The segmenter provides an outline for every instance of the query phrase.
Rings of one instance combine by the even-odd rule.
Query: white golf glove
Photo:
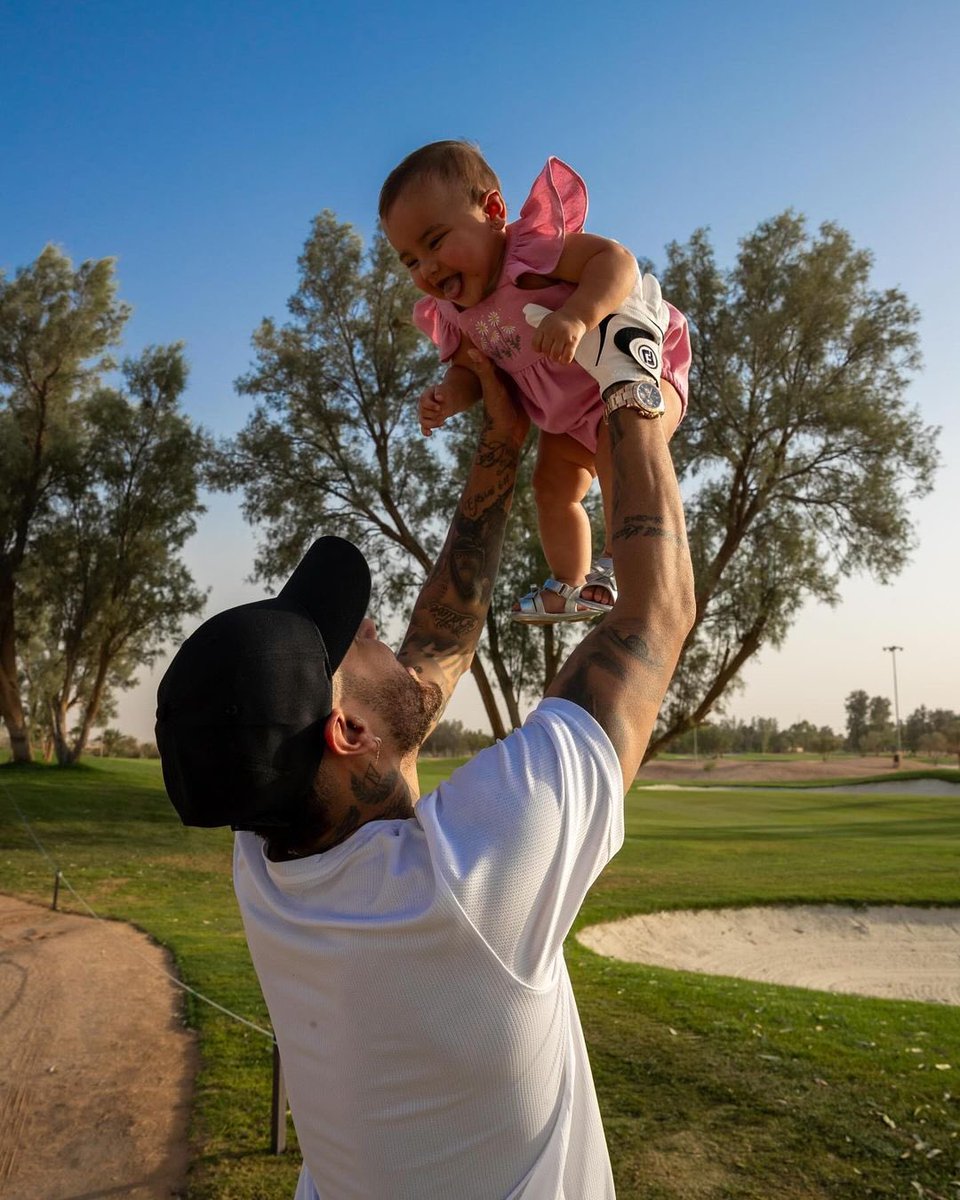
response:
[[[617,311],[604,319],[584,336],[575,353],[575,361],[595,378],[602,396],[613,384],[654,380],[659,385],[662,368],[662,343],[669,321],[669,311],[662,297],[659,282],[651,273],[640,277],[634,289]],[[529,303],[523,310],[527,323],[536,328],[551,310]]]

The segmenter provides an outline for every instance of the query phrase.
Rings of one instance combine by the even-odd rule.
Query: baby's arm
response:
[[[419,416],[421,431],[427,437],[431,436],[433,430],[442,426],[452,416],[471,407],[481,397],[481,386],[478,377],[470,367],[469,351],[474,348],[469,339],[464,336],[457,350],[452,357],[444,378],[439,384],[428,388],[421,395],[419,405]]]
[[[541,323],[534,336],[534,349],[557,362],[568,363],[573,361],[576,348],[586,332],[596,327],[605,316],[616,311],[636,285],[639,272],[637,261],[632,253],[617,242],[586,233],[567,234],[559,260],[550,277],[579,285],[564,305]]]

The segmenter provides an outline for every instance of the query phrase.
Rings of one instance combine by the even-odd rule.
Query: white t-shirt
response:
[[[417,803],[414,818],[370,822],[329,852],[289,862],[270,863],[256,834],[236,834],[234,882],[251,952],[278,1040],[290,1105],[304,1159],[297,1200],[613,1200],[614,1188],[591,1072],[561,946],[587,890],[623,841],[622,777],[618,759],[603,729],[579,705],[552,698],[541,703],[521,729],[474,758]]]

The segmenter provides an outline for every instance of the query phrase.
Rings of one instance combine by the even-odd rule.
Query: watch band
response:
[[[604,421],[607,422],[611,413],[622,408],[629,407],[638,411],[645,418],[658,418],[663,416],[666,406],[662,395],[654,383],[647,382],[625,383],[616,385],[605,392],[603,397],[604,411]]]

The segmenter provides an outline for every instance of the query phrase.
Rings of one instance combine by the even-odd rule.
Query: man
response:
[[[488,361],[477,361],[485,403],[485,425],[446,543],[421,594],[396,657],[365,616],[371,579],[360,551],[336,537],[316,541],[278,597],[214,616],[183,645],[160,685],[157,733],[168,791],[185,823],[235,827],[235,885],[252,956],[274,1025],[304,1162],[296,1200],[609,1200],[615,1192],[584,1040],[561,947],[588,888],[623,840],[623,795],[636,773],[693,614],[692,581],[679,493],[659,419],[663,405],[654,380],[666,315],[655,280],[645,280],[642,305],[625,322],[647,340],[652,379],[616,346],[612,326],[596,346],[615,462],[614,541],[619,597],[612,611],[572,653],[525,726],[458,769],[437,791],[418,800],[418,749],[472,657],[491,598],[525,425]],[[641,383],[607,386],[631,375]]]

